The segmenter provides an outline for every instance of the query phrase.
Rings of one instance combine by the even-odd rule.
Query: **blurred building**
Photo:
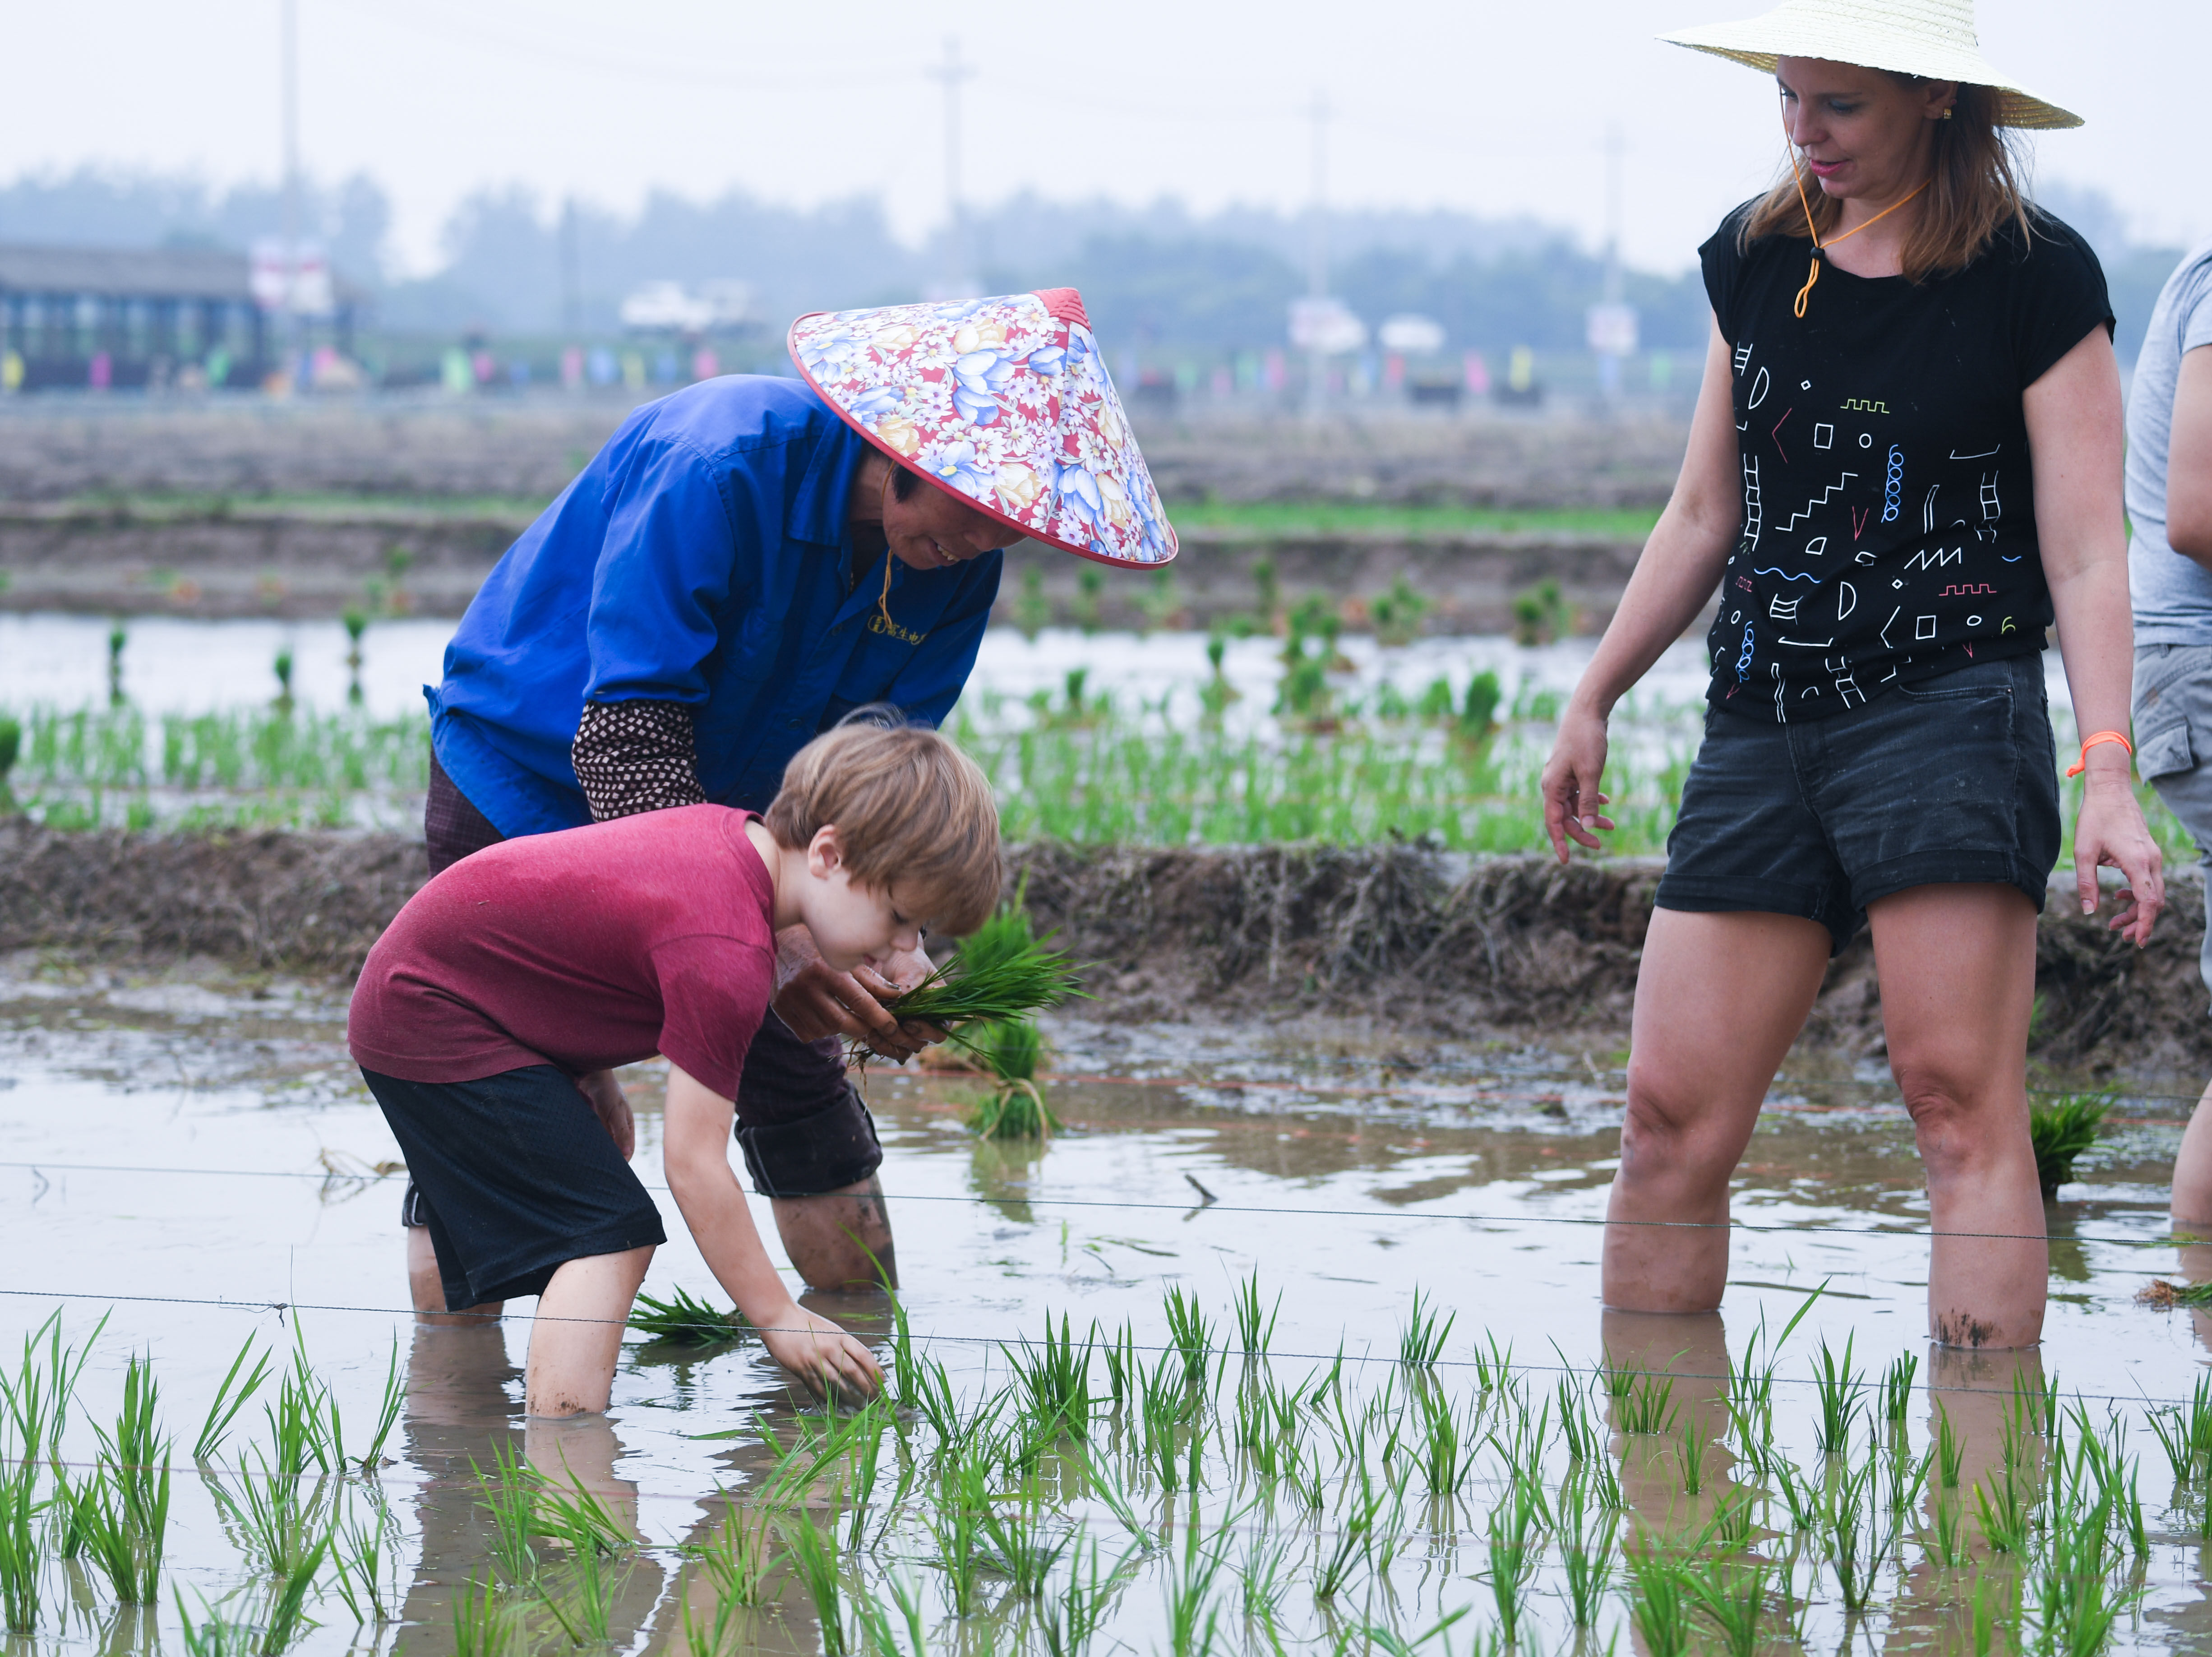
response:
[[[0,244],[0,377],[6,389],[129,389],[179,385],[258,387],[280,363],[290,327],[301,328],[295,346],[310,344],[304,320],[286,318],[257,299],[252,265],[246,254],[215,248],[111,249]],[[329,314],[312,322],[313,334],[349,356],[362,295],[343,282],[335,282]]]

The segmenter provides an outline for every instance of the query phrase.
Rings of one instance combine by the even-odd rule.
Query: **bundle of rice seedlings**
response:
[[[902,1020],[929,1023],[947,1030],[950,1041],[973,1053],[983,1034],[975,1026],[1018,1022],[1039,1009],[1082,994],[1078,969],[1066,952],[1050,947],[1050,937],[1037,938],[1024,905],[1025,880],[1012,899],[964,941],[951,960],[889,1005],[887,1009]]]
[[[2115,1102],[2114,1093],[2113,1093],[2060,1094],[2031,1106],[2031,1136],[2042,1193],[2046,1199],[2055,1197],[2059,1187],[2071,1179],[2075,1159],[2096,1142],[2102,1123]]]
[[[741,1313],[725,1313],[694,1297],[679,1286],[667,1301],[640,1291],[627,1325],[653,1340],[691,1348],[709,1348],[738,1340],[746,1326]]]
[[[968,1127],[987,1139],[1047,1139],[1062,1125],[1047,1104],[1035,1077],[1045,1054],[1043,1039],[1033,1021],[1021,1019],[992,1021],[973,1027],[971,1049],[981,1069],[997,1079],[997,1087],[965,1117]]]

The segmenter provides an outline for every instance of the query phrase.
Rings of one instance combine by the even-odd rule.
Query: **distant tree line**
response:
[[[942,235],[918,248],[898,240],[876,200],[859,197],[797,210],[733,190],[706,202],[656,191],[634,216],[546,200],[519,185],[480,191],[461,202],[442,230],[443,269],[429,277],[392,280],[384,260],[392,212],[380,185],[361,174],[304,191],[304,228],[322,239],[340,273],[374,293],[381,327],[428,334],[612,332],[622,297],[643,281],[738,277],[755,284],[770,323],[812,309],[919,298],[953,261]],[[971,215],[960,230],[968,270],[993,291],[1053,284],[1080,287],[1106,344],[1181,355],[1232,353],[1281,345],[1289,301],[1306,292],[1312,222],[1304,215],[1239,207],[1198,216],[1170,199],[1133,208],[1105,201],[1050,202],[1027,194]],[[1332,289],[1371,325],[1401,311],[1425,314],[1443,325],[1452,349],[1571,350],[1582,348],[1586,308],[1603,294],[1604,265],[1555,225],[1454,212],[1357,210],[1330,214],[1325,226]],[[243,247],[282,226],[280,192],[256,183],[217,189],[190,178],[87,168],[0,184],[0,241],[129,246],[183,242]],[[2104,259],[2121,326],[2120,354],[2131,360],[2154,295],[2179,253],[2132,243],[2113,204],[2099,192],[2054,185],[2041,198],[2086,235]],[[1708,325],[1703,288],[1693,269],[1676,277],[1627,271],[1625,296],[1640,309],[1644,344],[1655,350],[1700,350]]]

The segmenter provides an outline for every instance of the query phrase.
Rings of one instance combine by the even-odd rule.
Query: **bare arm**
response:
[[[1716,320],[1711,335],[1701,387],[1682,470],[1670,500],[1638,560],[1616,612],[1566,708],[1541,783],[1547,834],[1561,862],[1567,861],[1569,838],[1591,850],[1601,849],[1590,826],[1612,827],[1597,809],[1607,799],[1599,790],[1607,753],[1606,722],[1612,708],[1688,627],[1715,590],[1741,524],[1729,347]]]
[[[2036,525],[2079,734],[2129,730],[2132,658],[2132,631],[2122,502],[2122,408],[2118,372],[2109,337],[2098,326],[2027,390],[2022,401],[2034,465]],[[2119,868],[2129,884],[2112,926],[2141,947],[2164,903],[2160,856],[2130,787],[2131,762],[2126,749],[2109,742],[2087,750],[2083,800],[2075,832],[2075,874],[2082,913],[2095,912],[2098,866]]]
[[[769,1261],[728,1159],[734,1105],[672,1063],[664,1124],[664,1161],[670,1189],[709,1269],[762,1337],[772,1356],[814,1386],[862,1395],[874,1392],[882,1380],[881,1371],[864,1346],[831,1322],[799,1307]]]
[[[2166,540],[2172,550],[2212,570],[2212,345],[2191,350],[2183,356],[2172,410],[2166,480]]]

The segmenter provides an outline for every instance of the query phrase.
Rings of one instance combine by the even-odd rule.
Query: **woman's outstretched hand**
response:
[[[2119,868],[2127,884],[2113,895],[2118,907],[2108,925],[2140,948],[2146,944],[2165,902],[2161,853],[2149,832],[2124,767],[2093,767],[2088,772],[2075,833],[2075,860],[2078,894],[2084,916],[2096,912],[2100,898],[2097,871],[2100,866]]]
[[[1605,717],[1571,701],[1562,716],[1553,748],[1542,772],[1540,785],[1547,834],[1560,862],[1569,862],[1569,838],[1591,850],[1604,850],[1593,830],[1612,831],[1615,824],[1600,811],[1610,801],[1599,789],[1608,747]]]

